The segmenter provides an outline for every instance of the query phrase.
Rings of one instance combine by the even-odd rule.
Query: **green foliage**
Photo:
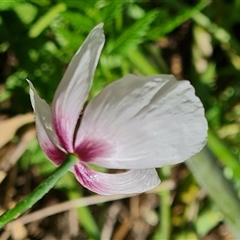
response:
[[[48,27],[51,22],[58,16],[60,12],[62,12],[66,10],[66,6],[64,3],[60,3],[50,9],[45,15],[40,17],[37,21],[37,22],[33,24],[29,31],[29,36],[30,38],[34,38],[40,35],[45,28]]]
[[[158,11],[154,10],[149,12],[144,16],[133,24],[128,28],[124,30],[122,34],[115,39],[112,39],[112,41],[108,43],[107,48],[106,50],[108,54],[120,53],[121,54],[126,54],[127,51],[130,51],[135,48],[144,41],[144,38],[147,34],[148,29],[150,28],[150,24],[153,22],[156,17],[158,13]]]

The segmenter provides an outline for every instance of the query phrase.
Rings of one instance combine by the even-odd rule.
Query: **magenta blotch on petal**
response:
[[[92,138],[94,139],[88,138],[84,138],[81,142],[74,150],[74,151],[78,156],[81,161],[95,163],[97,164],[97,159],[100,157],[105,157],[109,158],[111,155],[112,150],[113,152],[113,146],[103,139],[99,139],[99,140]]]
[[[85,187],[89,189],[94,192],[98,193],[102,192],[100,193],[104,194],[106,190],[104,187],[101,183],[101,178],[100,176],[101,174],[89,168],[82,163],[79,163],[74,166],[74,173],[78,181]]]
[[[64,116],[58,113],[57,115],[56,112],[53,112],[53,121],[54,129],[58,138],[59,141],[61,145],[67,152],[72,153],[73,153],[73,145],[72,147],[73,139],[73,134],[71,138],[70,137],[68,134],[69,119],[68,121],[69,116],[67,117]],[[62,126],[63,122],[65,124]],[[57,119],[61,119],[60,121]]]
[[[66,156],[66,152],[61,146],[57,139],[52,126],[52,115],[51,110],[48,104],[44,100],[40,98],[31,82],[27,80],[29,84],[30,88],[30,93],[31,101],[34,111],[36,126],[38,140],[41,147],[50,160],[57,165],[59,165],[62,163]]]
[[[136,170],[136,169],[121,173],[113,174],[97,172],[89,168],[85,165],[81,163],[77,163],[74,167],[73,171],[77,179],[82,185],[90,190],[99,194],[105,195],[122,194],[128,194],[141,193],[149,190],[159,185],[160,181],[157,173],[155,169],[146,169]]]
[[[63,152],[54,146],[55,145],[46,144],[42,143],[44,144],[41,144],[41,148],[42,148],[44,152],[53,163],[59,166],[60,165],[62,164],[66,157],[66,153]]]

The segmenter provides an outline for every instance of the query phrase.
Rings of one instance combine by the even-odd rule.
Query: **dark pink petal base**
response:
[[[89,189],[94,192],[99,193],[104,193],[105,191],[104,185],[101,184],[101,179],[102,181],[101,174],[103,173],[99,173],[89,168],[82,163],[79,163],[74,166],[74,171],[76,179],[85,187]]]
[[[44,152],[47,156],[54,164],[58,165],[58,166],[62,164],[66,157],[66,153],[65,153],[55,146],[56,145],[50,144],[44,144],[40,142],[41,147]]]
[[[94,192],[103,195],[124,194],[128,194],[141,193],[147,191],[157,186],[161,182],[155,169],[140,169],[130,170],[125,172],[113,174],[100,172],[97,172],[89,168],[85,164],[81,162],[76,163],[71,171],[75,174],[76,179],[85,187]]]
[[[80,144],[80,145],[76,147],[74,152],[76,153],[81,161],[86,162],[96,163],[97,165],[97,161],[94,161],[99,157],[110,157],[112,149],[113,149],[111,145],[109,143],[102,139],[98,140],[89,138],[85,138]]]
[[[59,112],[57,113],[56,114],[56,109],[53,109],[53,124],[55,131],[56,134],[61,145],[67,152],[72,153],[73,153],[73,132],[70,130],[75,129],[71,126],[72,127],[68,126],[68,124],[69,122],[67,117],[62,116]],[[64,124],[64,125],[61,124],[65,123]]]

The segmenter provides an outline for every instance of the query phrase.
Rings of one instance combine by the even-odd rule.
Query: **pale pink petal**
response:
[[[40,98],[31,82],[27,80],[29,84],[30,88],[30,97],[32,106],[34,110],[35,119],[36,125],[37,135],[39,142],[40,145],[44,152],[48,157],[51,160],[56,164],[58,165],[62,163],[66,156],[65,150],[60,146],[58,140],[57,141],[54,131],[53,133],[52,123],[51,110],[49,106],[44,100]]]
[[[89,168],[82,163],[77,163],[72,170],[75,175],[78,181],[85,187],[94,192],[102,195],[125,194],[130,194],[141,193],[149,190],[159,185],[160,181],[157,173],[155,169],[146,169],[136,170],[138,169],[128,171],[123,173],[112,174],[97,172]]]
[[[100,24],[92,30],[83,44],[77,52],[70,63],[65,73],[63,78],[60,83],[55,94],[52,109],[53,107],[53,119],[54,127],[60,142],[63,147],[69,152],[73,152],[73,138],[75,129],[81,112],[86,99],[87,98],[92,81],[94,72],[104,43],[105,39],[103,32],[103,24]]]
[[[79,131],[77,133],[75,146],[76,152],[81,159],[82,147],[79,152],[79,146],[83,146],[86,141],[91,142],[97,142],[104,145],[104,155],[100,151],[91,159],[87,161],[107,168],[126,169],[139,169],[160,167],[167,164],[173,164],[184,161],[202,149],[206,142],[207,130],[207,122],[204,116],[204,109],[191,84],[187,81],[178,81],[171,75],[154,75],[147,77],[140,77],[133,75],[129,75],[115,82],[108,86],[97,96],[91,101],[85,110]]]

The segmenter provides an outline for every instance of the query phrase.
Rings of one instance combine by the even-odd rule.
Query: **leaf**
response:
[[[66,5],[63,3],[59,3],[50,9],[46,14],[39,18],[37,22],[31,27],[28,34],[30,38],[35,38],[40,35],[45,28],[47,28],[54,18],[61,12],[65,11],[66,9]]]
[[[157,9],[152,11],[148,12],[145,16],[136,22],[132,25],[119,36],[115,40],[111,39],[106,47],[106,50],[108,54],[113,52],[114,53],[118,52],[125,53],[131,49],[137,48],[137,44],[138,45],[144,41],[144,37],[146,36],[149,29],[150,25],[154,20],[158,13]]]
[[[68,25],[72,25],[76,30],[77,32],[81,31],[80,32],[88,33],[90,28],[91,30],[96,24],[91,18],[87,17],[84,15],[78,12],[66,11],[68,12],[63,12],[61,15],[68,24]]]
[[[172,16],[166,11],[168,10],[161,10],[161,12],[155,22],[159,22],[160,24],[150,29],[149,34],[150,39],[155,40],[159,39],[159,38],[164,36],[172,31],[183,23],[190,18],[200,10],[201,10],[208,5],[208,1],[201,1],[200,3],[193,7],[189,8],[180,9],[179,13],[174,16]],[[176,8],[177,5],[179,9],[180,8],[178,3],[175,1],[170,1],[165,3]]]
[[[33,5],[29,3],[19,3],[21,4],[16,4],[13,8],[14,10],[17,14],[21,20],[24,24],[28,24],[32,22],[35,18],[37,13],[37,8]],[[27,15],[26,13],[27,11]]]
[[[240,177],[240,173],[239,168],[240,170],[240,164],[237,158],[233,155],[231,153],[228,148],[223,141],[214,134],[212,130],[209,130],[208,135],[208,142],[207,144],[210,149],[213,153],[218,159],[220,161],[226,166],[231,168],[233,171],[235,176],[239,179]]]
[[[15,5],[21,1],[22,0],[17,0],[13,1],[0,1],[0,10],[6,10],[10,9]]]
[[[116,0],[114,1],[109,2],[104,5],[100,8],[99,7],[100,12],[99,12],[103,22],[108,26],[112,19],[118,19],[121,14],[121,18],[123,14],[123,7],[127,0],[118,1]]]
[[[91,8],[95,8],[96,6],[96,2],[97,4],[98,0],[93,0],[89,1],[65,1],[69,9],[70,8],[76,8],[76,10],[80,11],[79,10],[85,11]]]
[[[137,67],[141,74],[148,75],[152,74],[156,74],[160,72],[160,68],[158,71],[153,65],[149,63],[148,59],[146,59],[143,53],[138,49],[134,49],[126,53],[131,63]]]
[[[224,176],[222,171],[208,150],[205,147],[201,152],[190,159],[186,161],[187,165],[194,175],[194,176],[198,182],[204,189],[224,215],[225,220],[231,229],[236,235],[236,236],[240,236],[240,201],[236,193],[231,184]]]
[[[74,33],[63,27],[60,27],[56,29],[56,37],[59,43],[67,48],[68,52],[73,49],[73,50],[77,50],[82,43],[83,43],[84,39],[80,34],[78,34]],[[69,61],[71,60],[70,56],[69,59],[65,59],[65,61]],[[71,54],[71,58],[74,54],[74,53],[72,50]],[[62,51],[64,51],[63,47],[61,50]]]
[[[197,232],[201,237],[202,238],[215,227],[223,220],[223,215],[215,208],[205,209],[202,213],[200,213],[197,219],[195,224]]]

